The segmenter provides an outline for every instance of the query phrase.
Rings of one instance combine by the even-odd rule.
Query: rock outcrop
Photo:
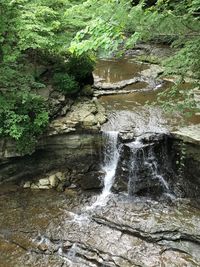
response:
[[[172,157],[172,161],[177,174],[178,174],[176,181],[174,181],[178,186],[182,192],[182,196],[187,197],[193,197],[199,199],[200,189],[200,124],[184,127],[172,133],[172,140],[171,138],[172,146],[172,151],[171,153]]]
[[[128,192],[128,194],[134,196],[138,195],[143,196],[148,196],[156,198],[160,197],[164,194],[172,192],[170,184],[171,178],[173,176],[172,171],[168,148],[168,135],[164,134],[157,134],[153,133],[140,136],[140,138],[135,140],[126,139],[127,135],[122,135],[123,140],[121,141],[126,142],[120,145],[120,155],[116,175],[114,186],[115,191],[120,192]]]
[[[91,100],[83,97],[76,100],[65,116],[56,119],[52,121],[46,134],[42,136],[38,143],[35,153],[30,156],[26,155],[22,156],[16,151],[15,143],[5,139],[0,141],[0,165],[1,169],[0,174],[0,183],[7,181],[24,179],[28,181],[39,175],[43,175],[52,170],[64,170],[76,171],[76,182],[78,179],[79,174],[79,180],[86,176],[90,180],[91,184],[87,183],[90,188],[98,188],[102,186],[98,182],[93,173],[99,172],[100,154],[102,143],[100,129],[100,125],[106,121],[106,116],[105,109],[100,105],[96,99]],[[91,180],[90,175],[94,177],[94,185]],[[83,185],[82,181],[77,184]],[[87,190],[87,185],[83,187]]]
[[[29,181],[40,176],[48,174],[52,170],[56,170],[64,172],[69,169],[72,174],[74,181],[78,181],[78,175],[82,175],[82,179],[90,176],[94,172],[98,172],[100,168],[99,166],[100,162],[100,154],[102,143],[101,134],[97,133],[70,133],[66,134],[49,136],[41,140],[40,145],[34,154],[30,156],[27,155],[22,157],[12,156],[9,153],[7,158],[5,157],[1,158],[0,163],[1,170],[0,173],[0,182],[13,181],[18,181],[25,180]],[[95,179],[95,188],[97,188],[96,181]],[[91,182],[90,189],[93,185]],[[85,177],[84,174],[88,174]]]

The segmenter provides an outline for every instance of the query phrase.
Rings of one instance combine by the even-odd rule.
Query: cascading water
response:
[[[154,153],[153,152],[152,148],[150,148],[148,155],[148,157],[145,162],[145,163],[149,168],[151,172],[151,175],[156,178],[160,181],[161,185],[165,191],[168,191],[169,190],[169,186],[167,182],[164,178],[162,174],[159,173],[158,167],[158,163]]]
[[[161,170],[163,166],[158,166],[161,165],[161,161],[158,165],[158,159],[154,151],[152,144],[148,145],[142,142],[141,138],[136,138],[136,140],[129,144],[130,154],[128,165],[129,174],[128,187],[128,191],[129,195],[133,195],[146,187],[147,190],[151,188],[152,191],[152,184],[154,189],[157,185],[157,191],[160,186],[160,191],[164,192],[164,193],[172,196],[169,186]]]
[[[137,170],[139,166],[137,157],[137,153],[140,149],[142,151],[143,144],[142,143],[139,139],[138,137],[134,142],[132,142],[130,146],[131,152],[130,162],[129,173],[128,190],[128,194],[131,195],[135,192],[135,184],[137,177]]]
[[[110,196],[112,186],[114,182],[115,176],[116,171],[119,158],[119,152],[117,146],[118,136],[118,132],[116,131],[107,131],[103,132],[103,139],[105,140],[104,151],[104,156],[102,169],[105,173],[104,180],[103,178],[104,186],[102,192],[98,197],[96,201],[92,206],[91,208],[93,208],[97,206],[104,206],[107,202],[109,194]]]

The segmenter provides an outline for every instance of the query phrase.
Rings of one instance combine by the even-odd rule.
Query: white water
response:
[[[135,184],[138,179],[140,174],[138,174],[139,169],[141,165],[148,168],[149,172],[149,178],[152,179],[158,179],[165,193],[169,195],[171,194],[169,185],[167,181],[165,180],[164,176],[160,171],[158,165],[158,160],[151,147],[149,148],[148,153],[144,152],[143,147],[145,147],[141,140],[141,137],[137,137],[135,141],[130,144],[129,146],[131,149],[131,154],[129,172],[130,172],[129,176],[128,189],[128,193],[130,194],[134,194],[135,190]],[[140,150],[140,156],[137,155]]]
[[[119,158],[119,154],[117,146],[118,136],[118,132],[114,131],[107,131],[103,132],[103,138],[105,139],[104,156],[103,164],[102,169],[105,173],[104,180],[103,179],[104,185],[102,192],[97,198],[96,202],[90,207],[93,208],[97,206],[102,206],[106,205],[107,202],[111,193],[111,189],[114,182],[115,176],[116,171]]]
[[[132,142],[129,146],[131,149],[132,154],[130,164],[130,169],[129,167],[130,173],[130,175],[128,176],[135,176],[135,173],[134,173],[137,168],[137,159],[136,154],[137,156],[137,152],[140,148],[141,150],[143,145],[140,139],[140,137],[137,137],[135,141]],[[131,191],[135,191],[135,181],[129,177],[128,185],[128,195],[132,194],[131,193]]]
[[[146,161],[145,164],[149,166],[152,172],[152,176],[153,176],[159,180],[164,190],[167,192],[169,191],[169,186],[167,182],[164,178],[162,174],[159,173],[158,168],[158,163],[152,150],[150,150],[149,153],[149,160],[151,160],[151,162]]]

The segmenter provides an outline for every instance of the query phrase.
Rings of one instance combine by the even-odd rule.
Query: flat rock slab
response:
[[[97,78],[98,79],[97,83],[95,80],[94,86],[95,88],[107,90],[114,89],[120,89],[126,87],[128,85],[129,85],[139,82],[140,80],[140,79],[136,77],[128,80],[125,80],[113,83],[103,82],[105,81],[98,81],[101,79]]]
[[[191,206],[186,202],[176,202],[170,205],[145,199],[131,199],[125,196],[113,195],[106,206],[91,208],[97,197],[94,193],[85,193],[70,189],[74,192],[59,193],[52,190],[45,191],[13,190],[4,191],[1,187],[0,194],[0,233],[0,260],[1,266],[11,267],[16,266],[61,267],[98,267],[102,266],[111,267],[132,267],[136,266],[147,267],[161,266],[165,267],[200,266],[200,258],[199,254],[200,244],[200,210]]]
[[[185,142],[196,144],[200,145],[200,124],[195,124],[197,125],[193,125],[181,128],[179,130],[172,132],[173,137],[177,138],[175,139],[180,139],[184,141]]]

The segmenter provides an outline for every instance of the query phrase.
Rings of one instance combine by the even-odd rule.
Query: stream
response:
[[[167,267],[200,266],[200,210],[191,203],[189,199],[181,199],[174,191],[169,178],[174,175],[168,162],[167,153],[167,147],[164,143],[165,135],[176,126],[181,117],[178,113],[174,118],[167,116],[158,106],[145,106],[146,100],[154,102],[158,90],[164,90],[169,83],[156,84],[152,81],[148,85],[146,79],[130,85],[124,86],[119,90],[126,90],[123,94],[99,95],[100,89],[96,89],[99,100],[108,110],[108,121],[101,127],[103,146],[101,165],[102,177],[102,190],[80,190],[72,187],[66,188],[62,194],[54,190],[38,190],[24,189],[14,184],[2,185],[0,189],[0,267],[21,267],[26,266],[53,267]],[[107,87],[109,83],[115,83],[139,77],[142,70],[148,69],[147,65],[135,62],[129,58],[121,60],[100,60],[94,74],[97,81],[105,82]],[[188,123],[194,123],[197,118],[192,118]],[[149,90],[154,83],[155,90]]]

